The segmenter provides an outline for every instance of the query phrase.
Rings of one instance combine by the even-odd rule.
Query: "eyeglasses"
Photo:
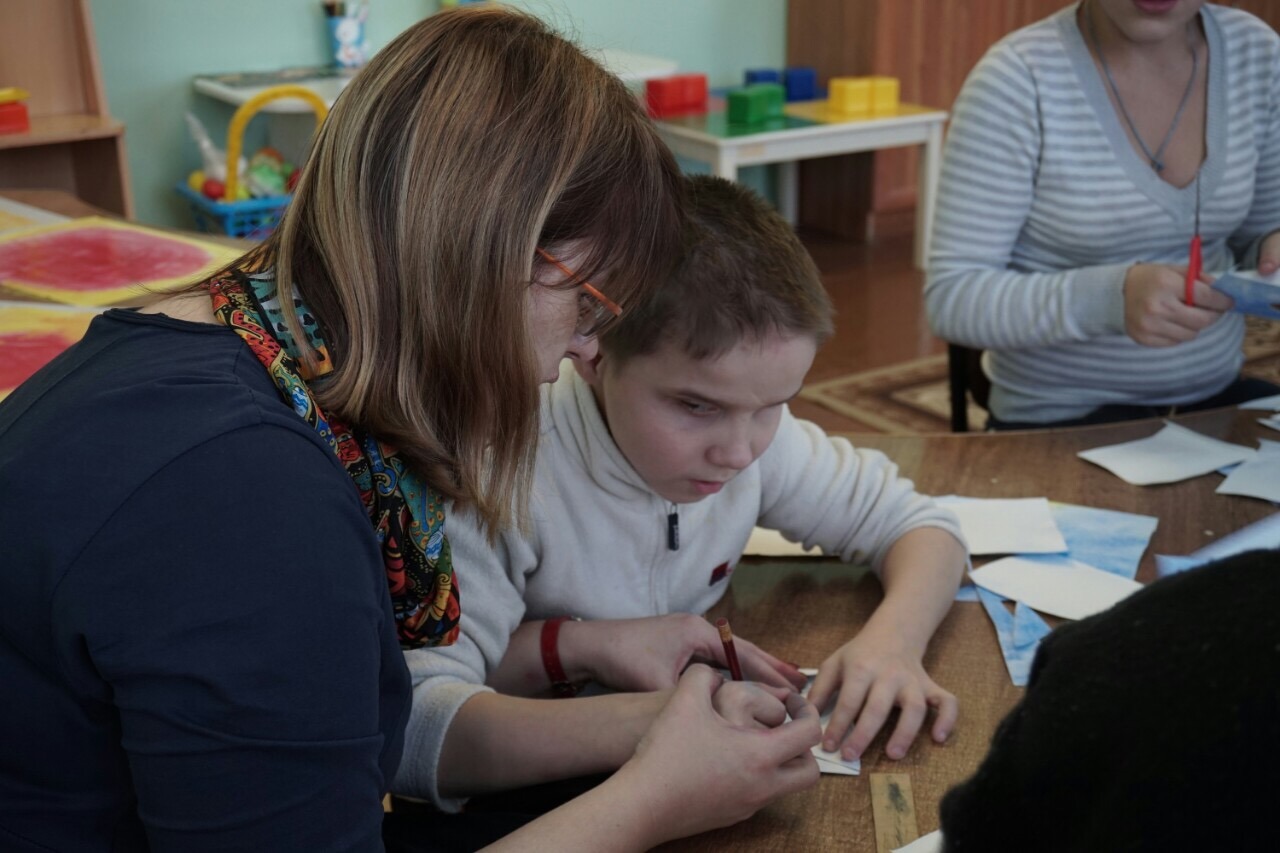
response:
[[[579,336],[587,338],[596,336],[608,323],[622,314],[622,309],[598,289],[544,249],[540,248],[535,249],[541,257],[555,266],[572,281],[576,280],[580,290],[578,304],[578,317],[574,332]]]

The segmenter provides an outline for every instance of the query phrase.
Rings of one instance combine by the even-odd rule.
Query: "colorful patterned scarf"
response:
[[[403,648],[454,644],[459,632],[460,609],[458,588],[452,568],[450,546],[444,534],[444,500],[398,459],[394,450],[360,431],[352,429],[321,411],[307,381],[316,381],[333,369],[317,325],[300,300],[294,299],[294,308],[320,364],[313,376],[301,362],[270,278],[233,275],[208,282],[215,316],[239,334],[270,375],[285,401],[311,425],[337,456],[357,487],[380,544],[392,601],[398,637]]]

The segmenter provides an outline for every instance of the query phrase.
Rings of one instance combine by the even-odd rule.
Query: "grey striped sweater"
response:
[[[1180,404],[1210,397],[1237,377],[1242,359],[1243,319],[1229,313],[1189,342],[1168,348],[1143,347],[1124,335],[1122,284],[1128,267],[1141,261],[1185,265],[1195,212],[1195,186],[1178,189],[1162,181],[1130,144],[1077,26],[1076,4],[1004,38],[991,49],[970,74],[956,102],[947,141],[925,294],[929,321],[935,333],[946,340],[989,350],[984,365],[992,381],[991,411],[1000,419],[1043,422],[1078,417],[1107,403]],[[1236,262],[1253,265],[1259,238],[1280,226],[1280,37],[1262,21],[1241,10],[1206,4],[1202,12],[1209,49],[1207,156],[1201,172],[1201,228],[1206,272],[1222,272]]]

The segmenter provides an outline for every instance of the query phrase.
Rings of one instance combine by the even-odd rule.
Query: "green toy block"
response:
[[[782,117],[785,98],[785,89],[782,85],[774,83],[760,83],[747,86],[728,92],[728,121],[734,124],[751,124],[760,123],[770,119]]]

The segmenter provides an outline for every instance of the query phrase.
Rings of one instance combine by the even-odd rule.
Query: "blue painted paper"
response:
[[[977,595],[993,624],[1006,666],[1013,684],[1020,687],[1026,686],[1035,654],[1041,639],[1050,633],[1051,628],[1035,611],[1018,602],[1012,615],[1005,607],[1002,598],[984,589],[978,588]]]
[[[1159,521],[1154,517],[1084,506],[1050,502],[1050,511],[1068,547],[1067,555],[1017,555],[1026,559],[1053,564],[1075,560],[1116,575],[1132,580]],[[955,600],[979,600],[992,620],[1006,665],[1015,686],[1025,686],[1039,641],[1051,631],[1050,627],[1035,611],[1018,602],[1012,615],[1004,606],[1002,597],[975,586],[965,585],[960,588]]]

